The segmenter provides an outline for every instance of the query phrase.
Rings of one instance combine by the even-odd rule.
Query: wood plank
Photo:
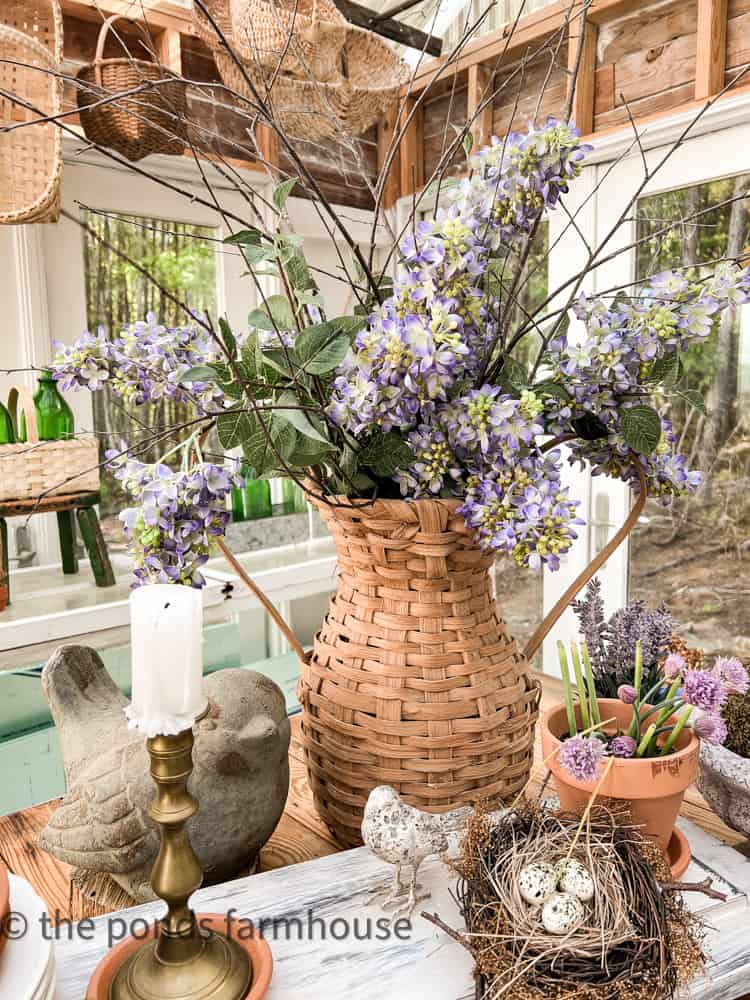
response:
[[[425,173],[423,127],[424,115],[424,106],[420,102],[418,105],[414,97],[404,99],[401,113],[402,133],[400,144],[400,197],[414,194],[423,188]]]
[[[182,75],[182,66],[181,35],[179,30],[170,27],[165,29],[156,37],[156,47],[159,63],[177,76]]]
[[[698,0],[697,42],[695,98],[699,100],[707,98],[719,92],[723,88],[726,63],[727,41],[727,0]]]
[[[101,23],[108,15],[117,14],[146,22],[149,26],[157,28],[171,28],[192,36],[196,33],[194,28],[190,9],[180,4],[173,4],[163,0],[59,0],[63,14],[71,14],[77,17]]]
[[[614,84],[614,64],[611,63],[600,67],[596,70],[595,77],[594,116],[598,115],[615,107],[616,102]]]
[[[581,26],[579,21],[571,25],[568,43],[568,70],[571,75],[568,85],[568,93],[574,88],[571,117],[583,135],[593,131],[594,115],[595,78],[597,54],[598,26],[587,20],[583,26],[583,39],[581,43]]]
[[[492,135],[493,117],[493,102],[492,98],[494,75],[486,65],[476,64],[468,68],[467,121],[471,121],[471,133],[473,137],[475,149],[488,143]]]
[[[392,148],[398,114],[398,106],[394,105],[378,123],[377,128],[377,158],[378,176],[382,173],[385,166],[387,156]],[[392,207],[399,197],[400,175],[400,152],[397,147],[392,153],[387,176],[384,182],[382,200],[384,208],[388,209]]]

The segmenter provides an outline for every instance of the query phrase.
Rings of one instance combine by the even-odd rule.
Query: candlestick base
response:
[[[250,990],[253,974],[247,950],[231,937],[199,924],[188,904],[189,897],[202,883],[202,871],[191,845],[185,826],[199,806],[187,789],[187,783],[192,770],[193,733],[190,727],[177,735],[159,735],[147,741],[151,764],[151,774],[157,787],[157,796],[150,808],[150,816],[161,828],[161,845],[151,876],[153,891],[168,904],[168,912],[160,922],[158,934],[127,956],[115,974],[108,992],[110,1000],[243,1000]]]
[[[166,963],[157,954],[158,940],[147,943],[126,960],[117,972],[110,989],[110,1000],[210,1000],[243,1000],[251,986],[252,974],[246,953],[240,945],[228,938],[212,932],[204,932],[200,934],[201,948],[197,955],[190,955],[184,962]]]

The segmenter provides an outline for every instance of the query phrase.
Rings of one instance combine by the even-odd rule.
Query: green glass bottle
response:
[[[15,432],[12,417],[4,404],[0,401],[0,445],[15,443]]]
[[[232,513],[234,521],[241,521],[271,516],[272,512],[270,486],[269,481],[256,478],[254,469],[248,464],[243,461],[240,473],[246,483],[243,488],[233,487],[232,492]]]
[[[304,513],[307,509],[306,505],[305,494],[295,481],[291,479],[284,479],[282,487],[283,508],[285,513],[289,514],[294,513]]]
[[[51,371],[45,370],[40,374],[38,381],[38,389],[34,396],[39,436],[39,440],[58,440],[72,438],[74,433],[74,421],[73,414],[68,404],[59,392],[56,381],[53,379]],[[26,428],[25,415],[21,414],[19,439],[26,442]]]

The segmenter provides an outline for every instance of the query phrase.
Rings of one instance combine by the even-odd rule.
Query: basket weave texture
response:
[[[158,62],[127,56],[103,59],[104,43],[115,21],[123,19],[113,16],[106,20],[101,27],[94,61],[82,67],[78,72],[77,102],[82,126],[87,139],[101,146],[113,149],[130,161],[137,161],[150,154],[181,154],[186,148],[186,127],[187,95],[184,80],[170,79]],[[142,36],[144,53],[152,50],[151,39],[136,22],[132,22]],[[131,97],[95,104],[119,93],[132,93]]]
[[[96,492],[99,488],[98,443],[95,438],[81,437],[68,440],[39,441],[36,414],[31,392],[24,387],[13,387],[9,395],[9,410],[14,417],[17,400],[21,400],[26,418],[27,442],[0,445],[0,501],[35,499],[42,497],[81,492]]]
[[[199,9],[194,6],[194,20],[198,34],[211,50],[225,86],[255,104],[252,87],[268,101],[274,122],[290,136],[311,141],[362,134],[391,108],[401,87],[409,78],[409,68],[381,37],[347,23],[343,26],[323,18],[324,8],[317,6],[313,22],[312,7],[300,6],[310,14],[293,19],[294,31],[283,60],[284,72],[276,72],[278,60],[270,60],[270,54],[277,41],[264,41],[262,50],[253,39],[264,38],[283,11],[289,17],[287,0],[255,0],[265,8],[264,17],[237,32],[245,0],[206,0],[210,13],[240,60],[240,67],[222,45],[214,29]],[[300,24],[309,26],[308,37],[300,36]],[[343,46],[339,40],[342,27],[345,32]]]
[[[62,19],[57,0],[4,0],[0,5],[0,50],[5,61],[0,64],[0,91],[12,96],[0,96],[0,127],[22,125],[0,135],[0,224],[13,224],[56,221],[59,214],[60,181],[62,166],[62,132],[52,121],[42,122],[36,120],[62,111],[62,79],[53,75],[59,70],[62,53]]]
[[[338,839],[349,847],[361,843],[360,826],[366,799],[374,786],[389,783],[411,804],[434,813],[485,799],[502,801],[522,790],[531,770],[538,692],[527,663],[498,613],[488,574],[495,557],[477,547],[457,510],[458,500],[378,501],[363,508],[338,497],[337,506],[320,502],[319,508],[336,542],[339,569],[338,586],[310,657],[303,663],[299,692],[302,708],[302,738],[316,809]]]

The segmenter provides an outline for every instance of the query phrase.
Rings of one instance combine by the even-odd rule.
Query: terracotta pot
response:
[[[258,936],[248,936],[245,927],[234,922],[230,922],[234,937],[247,953],[251,962],[253,975],[250,990],[242,1000],[261,1000],[267,993],[273,969],[273,961],[270,947],[264,939]],[[110,986],[117,971],[128,956],[142,945],[144,940],[153,938],[157,927],[153,924],[146,938],[141,934],[137,939],[132,937],[125,939],[107,953],[96,968],[89,982],[86,994],[86,1000],[109,1000]],[[202,925],[220,933],[225,933],[227,929],[227,918],[225,914],[210,914],[202,913],[197,915]]]
[[[615,759],[599,792],[599,797],[629,801],[632,818],[666,853],[685,792],[697,776],[700,742],[691,730],[685,729],[677,739],[675,752],[664,758],[634,759]],[[553,775],[562,808],[577,813],[583,812],[597,782],[579,782],[562,768],[554,751],[561,746],[561,737],[569,732],[565,706],[561,704],[548,710],[543,716],[541,727],[543,757]],[[622,731],[629,726],[633,709],[616,699],[601,699],[599,703],[602,720],[615,718]],[[606,731],[614,733],[616,729],[614,722]]]
[[[6,929],[6,919],[9,910],[10,896],[8,873],[6,867],[0,863],[0,952],[1,954],[7,942]]]

